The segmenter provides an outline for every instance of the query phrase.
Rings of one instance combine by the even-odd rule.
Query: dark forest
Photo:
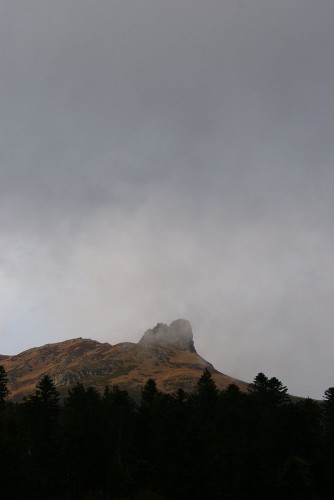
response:
[[[10,402],[7,375],[2,365],[0,371],[0,500],[22,499],[61,500],[125,500],[252,499],[256,500],[281,499],[333,499],[334,447],[334,387],[326,391],[322,402],[306,399],[290,398],[286,387],[276,377],[268,378],[262,372],[256,376],[247,393],[241,392],[235,384],[222,391],[218,390],[209,371],[204,371],[193,394],[187,394],[181,388],[173,396],[160,392],[152,378],[143,387],[140,401],[134,401],[127,392],[116,387],[106,387],[103,395],[92,387],[85,387],[79,383],[68,391],[67,397],[61,400],[52,379],[46,374],[38,383],[33,394],[19,403]]]

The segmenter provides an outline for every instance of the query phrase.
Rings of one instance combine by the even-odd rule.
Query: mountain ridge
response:
[[[215,369],[213,365],[198,354],[195,348],[191,325],[188,320],[178,319],[167,325],[159,323],[153,328],[146,331],[138,343],[124,342],[113,345],[109,343],[79,337],[55,343],[49,343],[38,347],[34,347],[12,356],[0,355],[0,360],[8,375],[12,400],[19,400],[33,391],[38,380],[45,374],[50,375],[62,396],[66,396],[68,389],[79,382],[96,388],[101,391],[107,386],[117,385],[135,397],[139,395],[143,386],[149,378],[155,379],[160,390],[171,394],[180,388],[191,393],[196,387],[197,381],[205,368],[209,369],[219,389],[223,389],[233,382],[243,390],[247,390],[247,383],[228,376]]]

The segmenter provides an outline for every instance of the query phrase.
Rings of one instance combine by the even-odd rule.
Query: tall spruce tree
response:
[[[58,459],[59,453],[59,414],[60,410],[59,401],[59,395],[55,385],[52,379],[49,375],[44,375],[39,381],[34,392],[24,403],[22,407],[25,429],[25,454],[27,458],[26,463],[26,475],[31,478],[30,485],[31,490],[30,493],[31,497],[40,498],[46,498],[50,497],[50,492],[55,491],[59,488],[61,483],[62,472],[56,468],[60,463]]]
[[[58,412],[59,406],[59,394],[53,381],[51,377],[46,374],[41,378],[36,387],[35,392],[31,398],[33,402],[41,404],[47,406],[51,411]]]
[[[253,383],[248,386],[249,392],[258,400],[268,404],[280,404],[289,401],[290,399],[287,393],[288,389],[276,377],[268,378],[264,373],[260,372],[254,379]]]

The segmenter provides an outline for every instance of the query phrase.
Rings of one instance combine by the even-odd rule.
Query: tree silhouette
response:
[[[199,379],[197,383],[197,389],[196,391],[199,397],[202,397],[210,399],[215,398],[218,394],[218,390],[212,376],[212,374],[206,367],[202,375]]]
[[[43,405],[49,409],[49,410],[54,412],[58,412],[59,406],[59,394],[53,381],[51,377],[47,374],[40,379],[37,385],[34,393],[31,398],[31,401]]]
[[[102,396],[96,389],[78,384],[70,390],[67,398],[60,405],[58,391],[49,375],[42,377],[32,395],[21,403],[17,404],[6,401],[0,416],[0,453],[2,464],[0,471],[0,500],[16,500],[20,498],[42,500],[131,499],[154,498],[183,500],[209,498],[229,500],[265,500],[269,499],[333,500],[332,481],[334,466],[334,387],[327,390],[322,404],[310,399],[287,399],[287,390],[278,379],[266,377],[262,372],[256,376],[249,392],[243,392],[233,383],[223,391],[218,390],[209,370],[204,370],[192,395],[180,390],[172,396],[159,391],[153,379],[149,380],[144,388],[141,402],[136,404],[127,393],[115,386],[111,389],[106,388]],[[3,403],[8,395],[6,388],[6,374],[1,369]]]
[[[8,379],[7,374],[3,365],[0,365],[0,409],[4,407],[6,402],[6,400],[9,394],[8,383]]]
[[[152,403],[154,399],[158,396],[159,392],[156,385],[156,381],[153,379],[148,379],[143,388],[142,393],[142,404]]]
[[[260,372],[254,379],[253,383],[248,386],[248,390],[255,398],[264,403],[277,405],[289,401],[290,399],[287,393],[287,387],[282,384],[276,377],[268,378],[264,373]]]
[[[107,457],[112,451],[107,449],[110,444],[106,438],[105,433],[105,426],[101,396],[95,388],[91,387],[85,388],[82,383],[78,383],[73,388],[69,390],[69,396],[64,400],[63,421],[64,459],[69,485],[73,498],[81,498],[84,491],[95,491],[100,487],[106,474],[107,468]]]
[[[322,403],[323,416],[322,420],[323,428],[323,442],[322,446],[323,450],[323,463],[321,468],[322,472],[322,483],[326,492],[330,495],[333,489],[334,456],[334,387],[329,387],[324,394],[324,400]]]
[[[106,459],[109,463],[109,466],[106,478],[106,488],[109,493],[122,497],[131,492],[131,480],[130,470],[134,462],[133,457],[133,444],[135,437],[135,404],[126,391],[119,389],[116,384],[112,389],[106,387],[103,395],[102,402],[104,414],[104,438],[107,444],[107,454]]]
[[[325,419],[325,422],[327,430],[331,429],[331,433],[332,431],[334,434],[334,387],[330,387],[325,391],[324,396],[323,406]]]
[[[46,497],[53,484],[55,491],[61,486],[62,475],[57,468],[60,464],[59,459],[60,444],[59,437],[59,415],[60,411],[59,400],[59,394],[51,377],[46,374],[39,381],[36,386],[34,393],[28,398],[24,402],[21,409],[24,422],[25,437],[24,438],[24,454],[26,457],[25,468],[26,466],[26,476],[30,478],[31,495],[40,498]]]

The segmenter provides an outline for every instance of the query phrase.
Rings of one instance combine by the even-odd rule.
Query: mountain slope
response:
[[[186,391],[194,390],[197,381],[206,367],[210,370],[219,389],[226,388],[228,384],[235,383],[244,391],[247,387],[247,383],[232,378],[219,372],[208,362],[198,355],[194,346],[192,328],[188,321],[180,319],[175,321],[169,326],[160,323],[155,327],[145,332],[138,344],[128,342],[112,345],[88,339],[78,338],[30,349],[14,356],[0,356],[0,362],[5,368],[9,376],[11,395],[13,399],[18,400],[33,391],[39,379],[46,373],[52,377],[61,394],[66,396],[68,388],[79,382],[96,387],[102,391],[106,385],[111,386],[117,384],[122,388],[126,389],[134,396],[138,395],[142,387],[149,378],[154,378],[159,389],[165,392],[174,392],[180,387]]]

